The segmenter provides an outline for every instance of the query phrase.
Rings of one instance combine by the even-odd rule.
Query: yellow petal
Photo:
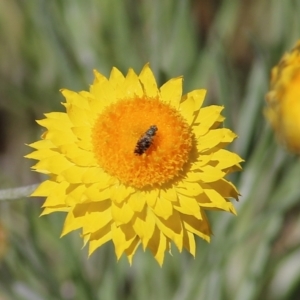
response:
[[[235,186],[230,182],[224,179],[217,180],[219,181],[209,183],[210,188],[211,188],[215,190],[221,195],[225,198],[231,197],[237,200],[239,195],[239,194]]]
[[[91,143],[91,127],[89,126],[74,126],[72,129],[73,134],[80,140],[85,142],[86,143]]]
[[[87,171],[87,168],[74,165],[71,165],[70,167],[65,170],[61,172],[61,174],[67,182],[76,184],[77,183],[82,183],[83,174]]]
[[[69,210],[69,208],[62,205],[63,206],[58,206],[48,207],[44,208],[42,213],[39,215],[42,216],[55,212],[68,212]]]
[[[132,219],[134,215],[134,213],[133,211],[128,204],[129,203],[119,204],[115,204],[113,201],[111,204],[111,211],[112,217],[114,221],[117,225],[118,226],[122,224],[126,224],[130,222]]]
[[[200,171],[199,173],[200,179],[202,182],[213,182],[218,180],[224,177],[225,175],[225,173],[218,169],[209,165],[207,165],[200,168],[201,173]]]
[[[158,198],[159,192],[158,188],[153,190],[145,192],[145,196],[147,204],[151,207],[155,207],[153,206],[155,205]]]
[[[164,219],[168,219],[173,213],[173,206],[171,202],[161,197],[162,198],[157,199],[155,206],[153,208],[154,213],[158,216],[163,218]]]
[[[55,148],[56,146],[49,140],[41,140],[36,142],[35,142],[28,145],[29,146],[35,149],[42,150],[42,149],[46,149]]]
[[[180,103],[180,111],[182,115],[189,125],[191,125],[192,124],[195,117],[194,113],[195,109],[195,102],[193,97],[190,97],[185,100],[185,101]]]
[[[51,140],[52,143],[56,146],[58,146],[66,144],[75,143],[77,139],[76,137],[70,129],[70,131],[62,130],[50,130],[52,131],[47,131],[43,134],[43,138],[46,139]]]
[[[89,94],[84,96],[88,99],[87,100],[89,105],[89,111],[88,109],[89,114],[86,116],[90,116],[90,124],[94,124],[95,121],[104,108],[105,106],[105,105],[104,101],[101,101],[101,99],[95,97],[95,95],[88,93]],[[86,111],[87,113],[87,110]]]
[[[100,99],[95,98],[95,96],[91,93],[87,91],[80,91],[79,94],[80,96],[84,97],[88,104],[87,109],[84,109],[84,111],[88,119],[89,124],[93,124],[96,118],[97,118],[99,114],[103,110],[98,108],[100,107],[93,104],[101,102],[98,100]]]
[[[129,248],[136,236],[136,235],[132,227],[132,226],[125,224],[127,225],[116,226],[113,224],[111,229],[112,231],[112,239],[115,246],[115,250],[118,261],[119,260],[124,251]]]
[[[177,199],[177,194],[174,188],[172,187],[173,188],[164,189],[160,190],[160,197],[173,202],[177,202],[178,198]]]
[[[175,244],[180,252],[182,251],[183,243],[183,230],[182,226],[181,217],[179,213],[174,210],[174,212],[167,220],[156,217],[156,223],[158,227],[164,234],[166,236],[171,240],[174,241]]]
[[[42,207],[46,207],[63,206],[63,205],[66,206],[65,200],[66,196],[67,189],[69,186],[70,185],[66,182],[62,182],[58,184],[53,188],[53,186],[45,202],[43,203]]]
[[[206,151],[215,147],[221,143],[222,143],[226,144],[231,142],[236,138],[236,134],[235,134],[230,130],[225,128],[221,128],[219,129],[211,130],[204,136],[199,137],[197,145],[197,149],[201,152]]]
[[[69,212],[66,217],[61,235],[61,237],[62,237],[68,233],[72,231],[76,230],[82,227],[83,225],[84,219],[83,217],[79,218],[74,218],[73,210]]]
[[[89,208],[83,218],[84,219],[82,224],[83,230],[83,234],[85,235],[89,233],[93,233],[96,232],[107,225],[112,223],[112,217],[110,207],[110,203],[108,200],[106,201],[90,203]]]
[[[199,183],[193,182],[181,182],[183,183],[179,183],[176,188],[177,193],[179,193],[183,195],[189,196],[191,197],[196,196],[202,193],[203,193],[203,189],[201,187]]]
[[[90,168],[86,168],[86,170],[82,177],[82,182],[85,183],[96,183],[100,182],[103,183],[103,186],[109,186],[109,182],[111,178],[111,176],[110,176],[103,171],[103,170],[98,167],[88,167]]]
[[[40,120],[36,120],[37,123],[42,126],[48,129],[49,130],[57,130],[61,131],[61,130],[63,127],[66,131],[72,127],[72,124],[69,118],[54,118],[54,116],[58,116],[57,115],[53,113],[51,114],[46,114],[44,115],[48,118]],[[63,115],[67,116],[67,114],[60,113]]]
[[[174,206],[175,209],[183,214],[192,215],[199,219],[202,219],[199,206],[195,198],[188,197],[178,193],[178,195],[180,206]]]
[[[205,98],[206,94],[206,90],[202,89],[197,89],[199,90],[193,90],[193,91],[186,94],[187,99],[188,98],[192,98],[194,99],[195,107],[195,111],[197,111],[201,108]]]
[[[143,240],[143,239],[145,235],[145,216],[146,212],[144,210],[144,212],[137,214],[136,213],[132,220],[132,225],[134,230],[140,239]],[[144,245],[143,247],[145,248]]]
[[[201,207],[218,209],[226,211],[231,212],[234,214],[236,214],[235,208],[234,207],[231,202],[225,200],[217,191],[210,189],[204,189],[204,193],[207,195],[211,202],[209,203],[200,203]],[[203,196],[201,195],[200,194],[199,199]]]
[[[104,244],[112,239],[111,225],[109,224],[107,224],[107,225],[96,232],[90,234],[89,243],[89,256],[98,248],[102,246]]]
[[[29,154],[28,154],[24,157],[32,159],[41,160],[46,159],[51,156],[57,155],[57,151],[56,151],[49,149],[45,148],[45,149],[34,151]]]
[[[153,236],[155,232],[156,224],[156,219],[152,211],[151,210],[147,210],[147,211],[144,223],[144,231],[143,229],[144,235],[141,237],[144,250],[147,247],[150,240]]]
[[[223,106],[212,105],[203,108],[202,107],[198,114],[198,115],[194,122],[195,123],[200,123],[202,127],[203,126],[209,128],[211,128],[215,122],[217,122],[221,113],[224,108]]]
[[[197,162],[196,160],[192,166],[191,166],[190,170],[193,171],[197,171],[201,169],[204,166],[209,164],[211,160],[212,153],[204,153],[199,156]],[[186,175],[189,176],[189,175],[190,174]]]
[[[110,196],[111,200],[117,203],[120,203],[125,201],[128,197],[130,195],[135,192],[134,188],[125,186],[126,185],[120,184],[116,184],[110,187]]]
[[[85,109],[89,109],[88,103],[85,97],[83,97],[79,94],[73,91],[72,91],[65,89],[60,89],[61,92],[65,98],[68,104],[70,104],[75,105],[75,106],[84,110]]]
[[[168,250],[168,241],[165,235],[156,227],[153,235],[151,239],[148,244],[148,247],[159,264],[161,266],[162,266],[164,259],[164,255],[166,250]]]
[[[110,74],[109,81],[113,89],[117,90],[119,86],[122,85],[125,79],[124,75],[120,72],[117,68],[113,67],[111,72]]]
[[[92,152],[84,150],[79,148],[75,145],[73,144],[69,144],[71,145],[63,145],[60,147],[61,153],[62,153],[72,162],[79,166],[93,166],[97,165],[97,162]]]
[[[69,104],[67,107],[67,110],[68,116],[74,127],[88,126],[92,126],[92,125],[94,122],[93,118],[92,120],[91,118],[88,111],[81,108],[80,107],[73,104]]]
[[[103,189],[102,183],[95,183],[86,188],[85,193],[86,197],[91,201],[103,201],[109,199],[110,199],[110,192],[108,188]]]
[[[95,97],[95,98],[99,100],[99,109],[101,112],[104,108],[113,103],[117,100],[116,97],[116,91],[112,80],[107,80],[107,78],[95,70],[94,71],[95,79],[94,84],[90,87],[90,91]],[[100,105],[103,105],[101,109]]]
[[[198,138],[197,143],[197,148],[199,151],[203,151],[208,150],[212,148],[221,143],[225,136],[226,132],[223,131],[223,127],[222,129],[218,129],[209,131],[208,132],[206,135],[197,137]]]
[[[218,161],[217,168],[222,170],[238,164],[243,161],[238,155],[234,153],[224,149],[221,149],[212,154],[211,161]]]
[[[163,85],[160,89],[162,100],[166,103],[168,103],[177,109],[179,108],[179,104],[181,100],[182,94],[182,85],[183,79],[182,77],[178,77],[170,80]]]
[[[196,124],[194,123],[192,127],[192,131],[196,138],[197,139],[198,139],[202,136],[206,135],[209,131],[210,130],[209,127],[202,126],[201,124]]]
[[[198,219],[191,215],[182,215],[182,220],[184,228],[188,231],[192,233],[197,235],[207,241],[210,241],[211,231],[209,225],[209,223],[204,212],[202,212],[202,220]]]
[[[45,180],[47,181],[42,182],[30,196],[39,197],[44,196],[48,196],[51,192],[53,190],[58,187],[59,184],[56,182],[49,180]]]
[[[138,96],[138,97],[142,97],[143,93],[143,90],[139,80],[139,78],[133,70],[134,69],[129,69],[129,70],[124,82],[123,83],[122,88],[118,90],[117,97],[120,98],[130,98]]]
[[[128,203],[131,208],[134,212],[141,212],[144,208],[146,203],[146,199],[144,193],[142,192],[136,192],[132,194],[131,194],[128,200]]]
[[[71,126],[72,125],[67,114],[62,112],[49,112],[51,113],[47,113],[43,114],[45,115],[47,119],[52,119],[57,121],[56,125],[58,126],[57,128],[59,128],[58,124],[62,124],[67,127]]]
[[[140,239],[136,236],[134,240],[133,240],[131,244],[125,251],[126,254],[130,265],[132,265],[132,260],[135,253],[137,249],[140,244]]]
[[[202,172],[197,171],[193,170],[194,171],[191,171],[187,173],[185,178],[183,179],[187,182],[200,182],[198,181],[202,180],[202,174],[203,176]]]
[[[66,169],[71,167],[73,164],[66,159],[63,155],[59,154],[58,154],[54,156],[51,156],[40,161],[34,166],[33,165],[33,169],[37,169],[42,173],[48,174],[50,173],[55,174],[59,174]]]
[[[144,93],[149,97],[151,97],[156,98],[158,95],[158,90],[156,81],[152,71],[151,70],[148,63],[143,68],[139,76],[139,79],[143,87]]]
[[[194,234],[193,234],[189,231],[184,230],[183,244],[184,248],[186,248],[195,258],[196,245],[194,237]]]
[[[72,207],[78,203],[82,202],[86,200],[86,196],[84,194],[85,190],[86,192],[86,187],[83,185],[71,185],[68,187],[68,191],[66,195],[65,202],[67,206],[72,206]]]

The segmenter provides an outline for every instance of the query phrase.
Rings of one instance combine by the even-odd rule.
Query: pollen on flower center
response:
[[[119,179],[122,183],[139,188],[157,184],[161,185],[177,176],[185,163],[187,162],[192,145],[192,135],[190,131],[189,126],[179,113],[173,108],[157,99],[149,98],[145,98],[124,99],[108,106],[98,117],[92,130],[92,135],[93,149],[99,165],[109,174]],[[152,132],[151,139],[140,155],[135,153],[138,142],[149,133],[151,129],[156,128],[155,133]]]

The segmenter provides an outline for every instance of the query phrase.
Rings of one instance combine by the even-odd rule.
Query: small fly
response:
[[[152,143],[157,130],[158,130],[157,126],[155,125],[151,125],[147,131],[141,136],[137,142],[136,146],[134,151],[135,155],[141,155],[146,152],[149,147],[150,147]]]

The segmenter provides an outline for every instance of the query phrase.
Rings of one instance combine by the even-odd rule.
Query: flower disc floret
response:
[[[179,113],[171,106],[156,99],[144,97],[145,98],[124,99],[107,107],[104,112],[100,114],[93,128],[92,133],[93,148],[100,166],[109,174],[117,178],[124,184],[140,188],[157,185],[159,186],[176,177],[183,168],[183,166],[188,160],[192,144],[192,137],[189,126]],[[134,150],[138,141],[152,124],[155,124],[158,130],[149,149],[143,155],[135,155]]]

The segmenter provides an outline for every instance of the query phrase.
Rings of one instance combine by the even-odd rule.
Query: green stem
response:
[[[32,185],[28,185],[26,186],[13,188],[5,189],[0,190],[0,201],[11,200],[16,200],[22,198],[27,197],[40,185],[38,184],[34,184]]]

